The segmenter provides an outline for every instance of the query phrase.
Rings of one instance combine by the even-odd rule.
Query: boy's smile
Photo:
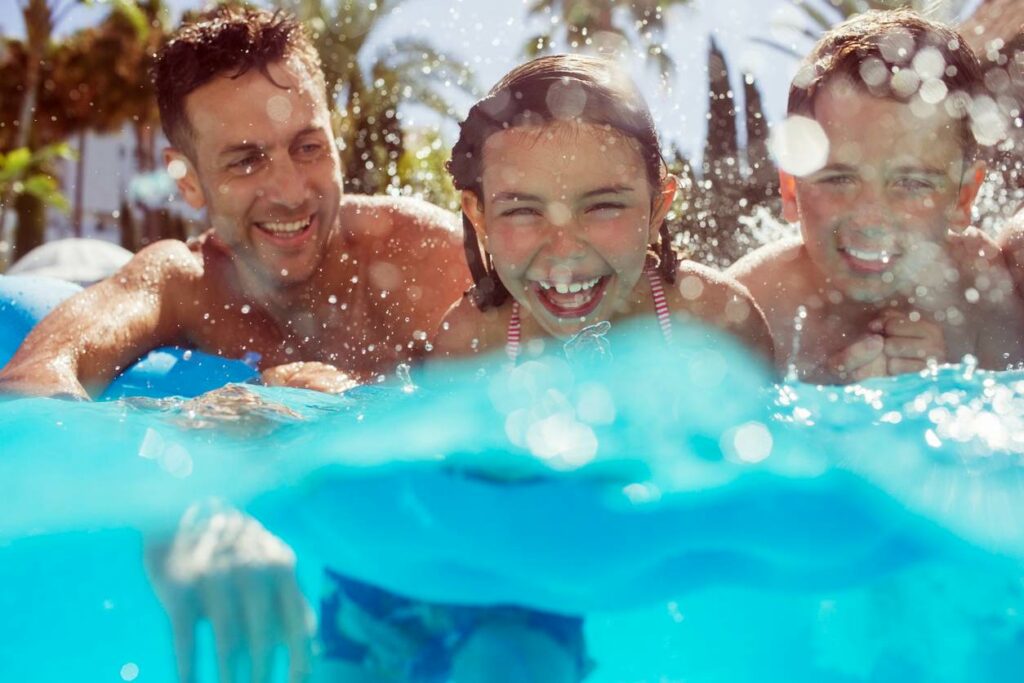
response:
[[[825,283],[854,300],[873,303],[895,295],[913,295],[920,285],[935,280],[928,274],[942,264],[948,231],[964,229],[969,224],[971,207],[982,176],[967,169],[963,151],[962,122],[947,114],[942,103],[927,107],[874,96],[842,80],[827,84],[815,99],[815,118],[829,139],[829,154],[824,167],[803,177],[783,176],[783,201],[787,219],[800,222],[805,248]]]

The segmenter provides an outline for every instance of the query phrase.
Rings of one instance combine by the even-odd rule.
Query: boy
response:
[[[976,160],[976,123],[969,114],[972,97],[982,92],[982,73],[977,59],[958,33],[908,11],[868,12],[835,27],[816,44],[790,88],[787,123],[805,130],[794,166],[781,154],[781,191],[785,218],[801,223],[801,238],[765,246],[736,263],[729,272],[747,286],[767,317],[775,342],[777,367],[795,378],[808,382],[843,383],[922,370],[931,362],[957,362],[970,353],[982,368],[1003,369],[1024,359],[1024,303],[1014,296],[1004,265],[982,236],[969,228],[972,204],[984,177],[984,165]],[[806,163],[816,150],[821,163]],[[821,150],[808,142],[820,139]]]

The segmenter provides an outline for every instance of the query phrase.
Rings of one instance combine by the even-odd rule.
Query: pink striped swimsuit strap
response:
[[[521,321],[518,301],[513,301],[511,314],[508,322],[507,329],[505,352],[510,361],[514,364],[516,363],[520,354],[521,330]]]
[[[664,337],[667,342],[671,342],[672,338],[672,328],[670,312],[662,280],[660,275],[654,267],[649,266],[644,269],[650,285],[657,321]]]

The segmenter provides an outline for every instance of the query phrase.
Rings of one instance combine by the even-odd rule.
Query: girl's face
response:
[[[490,135],[483,148],[482,204],[472,192],[463,192],[463,207],[504,286],[548,334],[565,338],[596,322],[609,319],[625,308],[644,268],[648,245],[652,242],[675,194],[674,180],[653,195],[637,143],[617,131],[590,123],[562,122],[536,127],[513,128]]]

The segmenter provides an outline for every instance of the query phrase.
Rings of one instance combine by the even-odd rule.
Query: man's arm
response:
[[[180,340],[182,326],[176,301],[191,290],[191,286],[202,274],[202,263],[182,242],[164,241],[153,245],[136,255],[121,271],[64,302],[33,329],[9,363],[0,372],[0,392],[42,396],[64,395],[85,399],[100,393],[118,373],[149,349]]]

